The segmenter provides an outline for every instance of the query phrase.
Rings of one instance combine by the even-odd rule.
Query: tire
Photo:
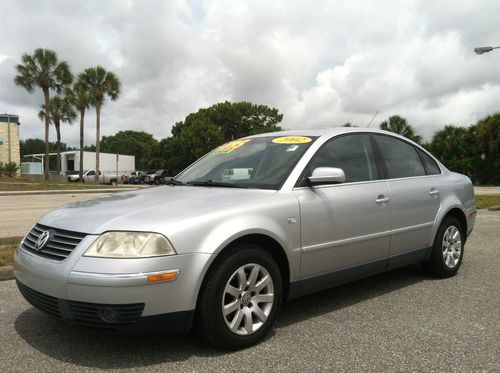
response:
[[[240,245],[218,258],[208,273],[201,290],[197,310],[196,322],[198,330],[203,340],[208,344],[224,350],[235,350],[248,347],[261,341],[271,329],[278,313],[282,302],[282,282],[281,275],[278,265],[270,254],[264,250],[254,245]],[[254,273],[258,273],[253,286],[251,279]],[[223,307],[228,307],[228,313],[224,316]],[[234,323],[232,329],[230,323]]]
[[[457,219],[451,216],[447,216],[441,224],[436,235],[433,245],[430,259],[424,263],[424,266],[431,275],[442,278],[446,278],[454,276],[457,273],[462,261],[464,252],[464,234],[461,225]]]

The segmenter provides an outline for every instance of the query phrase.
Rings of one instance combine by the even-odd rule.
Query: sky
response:
[[[301,129],[332,127],[349,122],[364,128],[378,110],[372,128],[395,113],[405,117],[426,140],[446,124],[467,126],[487,115],[500,111],[500,49],[483,55],[475,55],[473,47],[500,45],[500,1],[463,0],[413,1],[337,1],[307,0],[259,1],[219,0],[215,1],[91,0],[0,0],[0,113],[19,114],[21,123],[20,134],[22,139],[32,137],[43,138],[44,126],[37,116],[43,97],[40,90],[30,93],[14,85],[15,69],[23,53],[32,53],[38,46],[56,51],[60,60],[68,61],[75,76],[89,66],[100,65],[115,73],[122,80],[122,94],[116,102],[107,101],[102,109],[101,135],[111,135],[121,130],[145,130],[159,139],[169,136],[171,127],[190,113],[222,101],[244,101],[276,107],[284,116],[282,128]],[[62,125],[62,140],[70,145],[78,145],[78,121]],[[95,111],[89,110],[86,116],[85,144],[95,143]],[[55,140],[55,131],[52,126],[50,137]]]

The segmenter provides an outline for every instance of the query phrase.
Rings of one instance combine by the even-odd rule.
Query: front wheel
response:
[[[430,259],[424,265],[428,272],[435,276],[444,278],[452,276],[456,274],[462,262],[464,250],[464,234],[461,225],[457,219],[451,216],[447,216],[443,221],[438,231],[434,242]]]
[[[198,327],[202,337],[206,342],[219,348],[232,350],[248,347],[262,340],[272,327],[282,302],[282,282],[280,270],[272,256],[261,248],[251,245],[242,245],[219,258],[208,274],[201,292],[198,305],[197,316]]]

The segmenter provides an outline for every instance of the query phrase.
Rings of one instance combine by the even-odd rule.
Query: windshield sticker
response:
[[[227,143],[215,149],[214,153],[219,154],[226,154],[240,148],[249,142],[250,142],[250,138],[245,140],[238,140]]]
[[[282,144],[298,144],[311,142],[312,140],[311,138],[303,136],[285,136],[287,137],[282,137],[276,138],[272,140],[273,143]]]
[[[285,150],[288,152],[292,152],[298,149],[299,147],[299,145],[291,145]]]

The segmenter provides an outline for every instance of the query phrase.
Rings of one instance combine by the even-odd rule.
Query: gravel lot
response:
[[[0,282],[0,363],[3,371],[85,371],[99,369],[157,371],[362,371],[500,371],[500,258],[498,254],[500,238],[500,212],[479,211],[476,229],[466,246],[466,254],[461,270],[456,277],[445,280],[436,280],[425,275],[419,266],[401,269],[292,301],[284,306],[275,329],[266,341],[250,349],[231,353],[221,353],[203,345],[195,335],[119,335],[106,332],[71,328],[30,307],[21,297],[13,281]]]

